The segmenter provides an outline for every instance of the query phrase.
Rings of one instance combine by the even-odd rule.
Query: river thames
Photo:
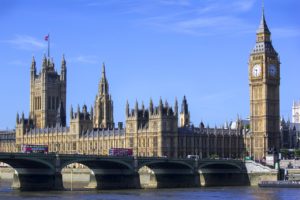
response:
[[[185,199],[192,200],[197,200],[201,199],[208,200],[216,199],[245,200],[300,200],[300,189],[286,188],[275,188],[270,189],[254,187],[212,187],[200,188],[178,189],[168,189],[146,190],[114,190],[104,191],[84,190],[53,192],[25,192],[15,191],[10,188],[11,182],[0,182],[0,199],[11,200],[17,200],[21,199],[32,200],[40,200],[38,199],[47,200],[68,200],[72,199],[81,200],[164,200],[168,199],[177,200],[181,200]]]

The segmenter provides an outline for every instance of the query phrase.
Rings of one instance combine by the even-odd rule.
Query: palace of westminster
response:
[[[65,58],[62,59],[60,76],[56,71],[54,64],[50,58],[44,57],[41,71],[37,74],[35,58],[33,58],[30,71],[30,110],[29,117],[25,118],[24,114],[17,114],[15,131],[0,134],[0,152],[16,152],[21,151],[21,144],[33,144],[48,145],[49,151],[65,154],[85,154],[108,155],[109,148],[129,148],[133,149],[134,156],[165,156],[175,158],[184,158],[188,155],[198,155],[202,158],[208,158],[214,156],[225,158],[240,158],[246,156],[252,156],[257,160],[263,159],[269,151],[277,151],[281,148],[292,148],[299,147],[298,140],[300,120],[300,103],[294,103],[293,116],[293,122],[280,120],[279,92],[280,86],[280,64],[279,55],[272,46],[271,35],[263,13],[259,27],[256,34],[256,43],[250,55],[248,68],[249,74],[250,102],[250,120],[244,120],[238,119],[232,124],[217,128],[206,127],[202,122],[196,127],[190,123],[190,112],[186,97],[183,97],[180,109],[176,98],[174,107],[160,100],[156,106],[150,98],[148,108],[136,102],[132,109],[127,102],[125,111],[126,115],[126,121],[125,128],[121,122],[115,125],[113,114],[113,102],[109,90],[109,86],[104,64],[102,70],[102,75],[93,108],[88,109],[86,105],[70,109],[70,126],[66,125],[66,102],[67,70]]]

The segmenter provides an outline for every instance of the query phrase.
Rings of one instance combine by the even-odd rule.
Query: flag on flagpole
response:
[[[48,35],[46,35],[44,39],[46,40],[44,41],[48,41],[49,37],[49,33]]]
[[[49,42],[48,43],[48,58],[50,58],[50,37],[49,39],[50,35],[51,34],[47,33],[49,34],[44,37],[45,41]]]

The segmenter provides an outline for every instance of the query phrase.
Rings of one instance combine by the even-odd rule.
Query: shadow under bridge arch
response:
[[[67,166],[76,163],[84,165],[89,168],[91,172],[90,175],[90,182],[88,186],[89,188],[104,189],[119,189],[136,188],[137,186],[136,179],[137,181],[138,177],[134,170],[132,165],[130,163],[120,160],[116,159],[92,158],[79,158],[77,159],[73,159],[67,162],[63,163],[62,169]]]
[[[54,163],[50,160],[44,160],[37,157],[31,157],[27,155],[23,155],[19,156],[10,155],[2,158],[0,158],[0,162],[6,163],[12,167],[15,171],[13,178],[12,189],[18,189],[23,191],[44,190],[59,190],[63,189],[62,184],[62,178],[60,173],[56,173]]]
[[[152,161],[146,162],[139,166],[138,172],[140,177],[140,183],[142,188],[170,188],[189,187],[193,187],[198,186],[197,174],[195,172],[193,166],[185,162],[179,161],[160,160],[158,161]]]
[[[220,162],[213,162],[211,163],[206,163],[199,166],[198,171],[200,178],[201,187],[202,186],[245,186],[250,185],[250,181],[246,170],[244,165],[240,163]]]

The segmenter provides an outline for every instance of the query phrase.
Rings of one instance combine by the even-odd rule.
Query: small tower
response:
[[[74,115],[73,110],[73,106],[71,104],[70,113],[70,120],[72,120]]]
[[[187,99],[186,101],[186,96],[184,96],[181,107],[180,118],[180,127],[186,127],[190,125],[190,114],[188,108]]]
[[[86,133],[87,131],[91,131],[93,129],[93,125],[92,116],[91,117],[92,109],[91,112],[88,112],[87,107],[86,105],[83,105],[81,112],[78,104],[77,111],[77,112],[73,114],[73,116],[70,120],[70,132],[73,133],[79,133],[79,135]]]
[[[152,115],[154,111],[153,101],[151,97],[150,99],[149,107],[149,111],[150,115]]]
[[[178,102],[176,97],[175,99],[174,111],[174,115],[178,117]]]
[[[65,81],[65,83],[67,78],[66,75],[67,70],[66,65],[66,61],[64,55],[62,56],[61,69],[61,74],[60,79],[61,81]]]
[[[31,79],[35,79],[36,73],[36,62],[34,57],[32,58],[31,71]]]
[[[126,118],[129,117],[130,112],[129,108],[129,104],[128,99],[126,103],[126,108],[125,112],[126,114]]]
[[[66,122],[65,109],[63,106],[63,102],[61,102],[58,108],[57,113],[56,123],[56,127],[64,127],[66,126]]]
[[[106,78],[105,65],[103,62],[102,69],[102,75],[98,88],[98,93],[96,96],[94,108],[94,112],[93,123],[94,128],[98,128],[111,129],[114,127],[113,108],[113,102],[109,93],[109,85],[107,80]]]
[[[292,110],[292,123],[300,123],[300,100],[299,102],[295,102],[294,100]]]

